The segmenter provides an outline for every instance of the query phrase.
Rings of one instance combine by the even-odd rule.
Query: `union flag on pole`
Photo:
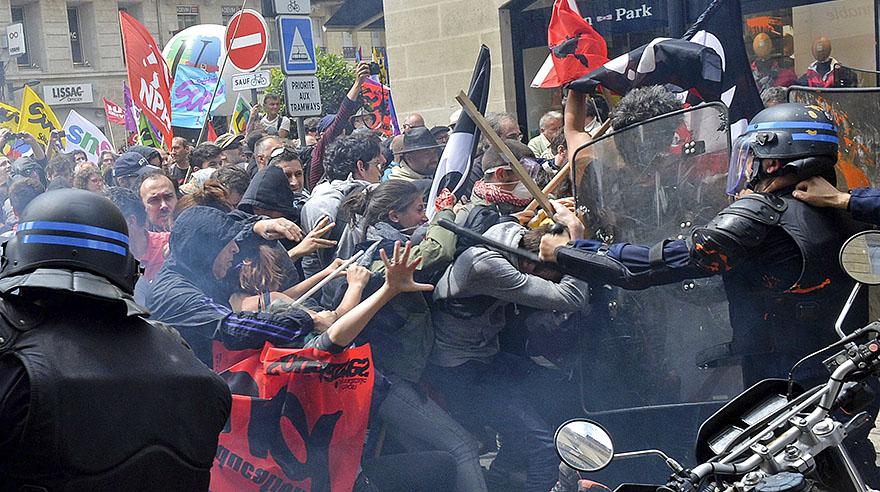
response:
[[[120,125],[125,125],[125,113],[123,108],[115,103],[109,100],[105,97],[106,98],[102,98],[104,103],[105,111],[108,122]]]
[[[160,132],[165,142],[170,142],[172,138],[171,105],[171,95],[172,79],[165,61],[157,44],[147,29],[127,13],[119,11],[129,83],[135,103]]]
[[[548,29],[548,44],[550,54],[530,86],[537,88],[552,88],[562,86],[585,75],[608,62],[606,42],[581,15],[577,6],[575,0],[555,0],[551,19]]]

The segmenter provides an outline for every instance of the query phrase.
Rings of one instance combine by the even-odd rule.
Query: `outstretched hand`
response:
[[[337,241],[322,238],[331,231],[335,227],[335,223],[331,223],[329,217],[323,217],[316,225],[295,247],[288,251],[289,256],[293,258],[298,258],[306,256],[320,249],[334,247],[337,245]]]
[[[400,242],[396,241],[394,247],[393,258],[389,260],[384,250],[380,248],[380,255],[386,269],[386,276],[385,285],[395,294],[405,292],[427,292],[433,290],[433,285],[414,282],[413,274],[423,258],[417,257],[410,262],[411,242],[407,241],[403,252],[401,253]]]
[[[256,222],[253,227],[254,232],[265,240],[274,240],[287,239],[293,241],[300,241],[303,237],[301,229],[293,222],[285,218],[277,218],[273,219],[265,219]]]

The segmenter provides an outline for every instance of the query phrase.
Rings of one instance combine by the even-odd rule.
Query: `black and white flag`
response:
[[[465,181],[469,173],[473,159],[480,137],[480,132],[475,123],[466,112],[462,111],[456,124],[443,151],[432,185],[429,197],[427,211],[428,217],[432,218],[436,211],[434,204],[439,193],[445,189],[449,189],[452,193],[456,193]],[[479,53],[468,92],[468,97],[482,114],[485,114],[489,92],[490,72],[491,62],[489,48],[483,45]]]

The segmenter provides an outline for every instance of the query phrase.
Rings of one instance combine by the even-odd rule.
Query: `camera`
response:
[[[370,71],[370,75],[379,75],[381,72],[381,68],[379,64],[375,62],[371,62],[369,65]]]

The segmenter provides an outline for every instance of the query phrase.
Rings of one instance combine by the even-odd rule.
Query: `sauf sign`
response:
[[[94,101],[92,84],[71,84],[67,85],[43,86],[44,100],[48,105],[58,105],[73,104],[90,103]]]

